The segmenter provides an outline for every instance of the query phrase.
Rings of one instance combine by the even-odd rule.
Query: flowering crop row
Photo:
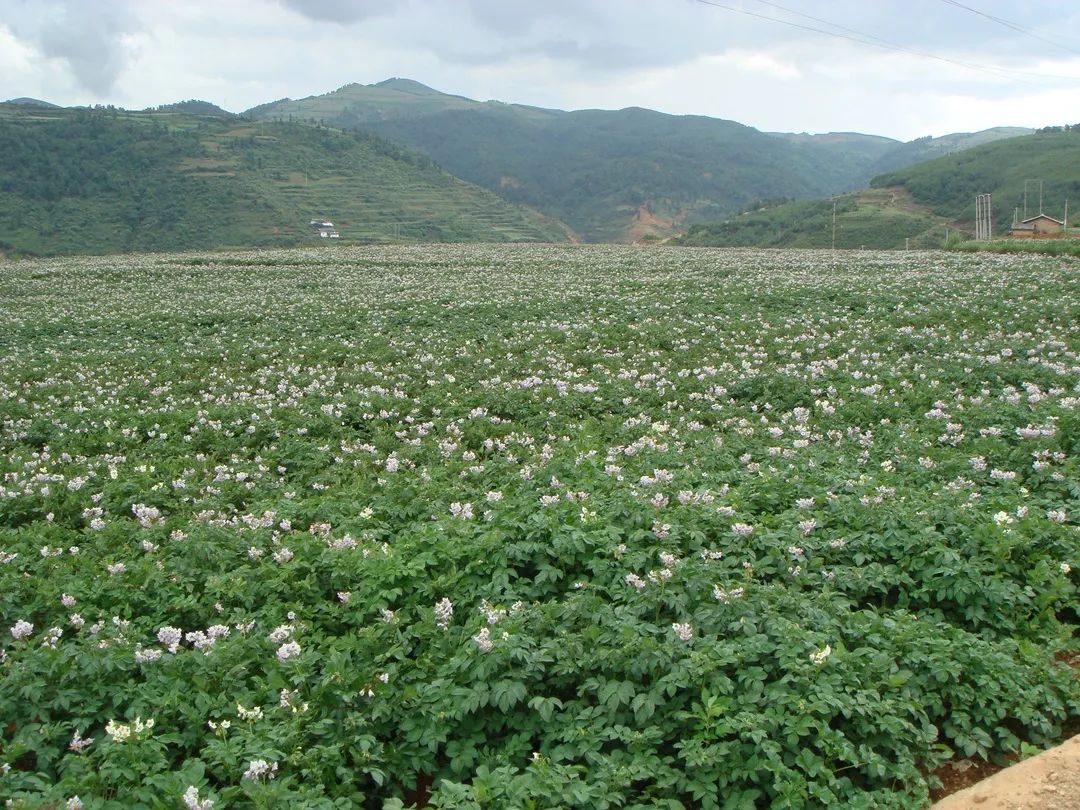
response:
[[[1080,564],[1080,276],[1073,261],[1023,256],[788,253],[597,247],[428,247],[77,259],[5,264],[0,276],[0,794],[16,807],[726,807],[920,807],[928,799],[928,772],[950,757],[988,757],[1054,741],[1080,713],[1080,685],[1066,661],[1076,654],[1076,566]]]

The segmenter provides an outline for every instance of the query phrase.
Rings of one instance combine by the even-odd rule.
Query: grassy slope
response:
[[[913,248],[938,247],[944,242],[946,229],[954,226],[950,221],[916,205],[901,188],[864,190],[837,198],[837,248]],[[818,248],[831,246],[833,201],[828,199],[787,202],[744,213],[720,223],[695,226],[673,243],[687,246],[744,246]]]
[[[1003,233],[1012,221],[1014,207],[1023,207],[1024,181],[1032,178],[1043,179],[1044,211],[1057,219],[1063,218],[1065,199],[1070,199],[1073,210],[1080,208],[1080,130],[1056,132],[1044,132],[982,145],[958,154],[940,158],[879,176],[872,181],[873,186],[902,186],[921,204],[948,218],[974,223],[974,197],[981,193],[992,193],[996,230]],[[1029,184],[1028,215],[1038,214],[1037,191]]]
[[[452,173],[565,221],[588,241],[622,241],[648,234],[667,236],[688,224],[713,220],[741,209],[754,200],[777,196],[808,197],[855,188],[868,164],[880,154],[879,139],[871,139],[870,156],[849,160],[838,159],[836,143],[821,146],[815,139],[776,137],[730,121],[694,116],[673,116],[642,109],[564,112],[447,96],[413,82],[392,80],[375,86],[349,85],[326,95],[265,105],[250,112],[262,118],[321,120],[334,126],[364,128],[426,152]],[[866,151],[865,136],[851,136],[850,149]]]
[[[561,241],[567,238],[566,228],[445,173],[423,156],[371,137],[294,124],[258,123],[164,112],[37,110],[0,105],[0,248],[40,254],[51,254],[297,244],[312,240],[306,224],[313,217],[332,217],[346,240],[521,241]]]
[[[886,152],[872,165],[866,179],[869,181],[873,176],[936,158],[964,151],[971,148],[1000,140],[1032,134],[1035,130],[1019,127],[996,127],[971,133],[955,133],[938,137],[925,137],[901,144]]]
[[[1040,133],[990,141],[966,150],[875,177],[870,190],[839,198],[838,216],[838,247],[935,247],[943,244],[946,229],[969,231],[974,229],[974,196],[980,193],[993,193],[997,233],[1005,234],[1012,219],[1014,207],[1023,207],[1024,180],[1034,178],[1044,179],[1044,211],[1060,219],[1064,213],[1064,201],[1071,198],[1074,212],[1080,205],[1080,130]],[[717,223],[692,228],[675,242],[686,245],[805,247],[828,247],[831,243],[831,200],[808,200],[770,206]],[[1038,212],[1037,190],[1029,185],[1028,214]],[[966,143],[1001,134],[1005,129],[970,135]]]

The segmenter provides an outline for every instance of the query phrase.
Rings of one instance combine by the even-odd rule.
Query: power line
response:
[[[990,72],[994,75],[1001,75],[1008,76],[1008,70],[991,66],[982,65],[913,49],[880,37],[843,26],[824,19],[803,13],[769,0],[757,0],[758,2],[784,12],[820,23],[855,35],[860,38],[872,41],[863,43],[900,52],[941,61],[971,69]]]
[[[757,0],[758,2],[790,14],[824,24],[876,42],[902,52],[937,60],[969,68],[1011,77],[1010,74],[1029,76],[1036,78],[1051,78],[1072,81],[1076,77],[1068,77],[1049,74],[1035,73],[986,65],[939,55],[907,47],[895,42],[862,32],[792,9],[770,0]],[[953,0],[943,0],[944,2],[953,3],[963,8],[968,8]]]
[[[896,43],[787,8],[767,0],[757,0],[764,4],[795,15],[838,29],[833,31],[751,11],[711,0],[695,0],[699,3],[731,12],[802,30],[855,42],[859,44],[931,59],[1027,84],[1033,84],[1018,77],[1025,76],[1043,79],[1054,79],[1075,82],[1077,78],[1050,74],[1028,72],[979,64],[905,47]],[[839,33],[844,30],[850,33]]]
[[[1067,51],[1080,55],[1080,50],[1063,43],[1050,39],[1016,23],[976,9],[955,0],[941,0],[945,3],[985,18],[1005,27]]]
[[[771,22],[782,24],[790,27],[822,34],[856,42],[865,45],[882,46],[863,37],[863,35],[853,36],[843,34],[793,22],[735,7],[711,0],[695,0],[700,3],[732,12]],[[822,21],[829,25],[833,24]],[[809,15],[800,15],[805,17]]]
[[[881,43],[890,47],[903,50],[907,50],[904,46],[879,37],[852,29],[787,7],[769,0],[757,0],[758,2],[784,12],[832,27],[837,29],[843,31]]]

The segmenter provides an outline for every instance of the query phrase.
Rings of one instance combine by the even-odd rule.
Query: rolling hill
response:
[[[370,135],[288,123],[256,123],[219,116],[163,111],[134,113],[111,109],[44,109],[0,104],[0,249],[41,255],[235,246],[292,245],[318,239],[307,225],[312,218],[333,218],[344,241],[567,241],[566,226],[449,175],[423,155]]]
[[[410,79],[394,78],[372,85],[351,84],[322,95],[269,102],[238,116],[195,98],[134,113],[111,108],[67,109],[25,97],[0,108],[0,249],[50,253],[293,244],[314,238],[305,224],[312,218],[332,218],[347,241],[423,240],[628,242],[664,239],[688,230],[684,243],[811,245],[831,244],[831,206],[814,199],[841,193],[840,244],[890,247],[914,239],[918,245],[973,216],[967,209],[976,188],[1010,200],[1022,193],[1023,178],[1044,177],[1046,206],[1073,191],[1051,132],[1017,139],[1024,130],[1009,127],[906,142],[856,133],[765,133],[732,121],[700,116],[676,116],[645,109],[564,111],[447,95]],[[853,193],[881,171],[943,153],[941,164],[897,169],[873,182],[887,193]],[[1011,218],[1012,201],[998,205],[999,228]],[[819,219],[826,208],[830,225],[823,231]],[[758,201],[784,200],[776,207]]]
[[[512,202],[527,204],[567,223],[586,241],[627,241],[644,236],[669,236],[687,223],[710,221],[738,210],[754,199],[781,196],[813,196],[857,187],[869,162],[881,155],[875,147],[869,160],[837,161],[835,148],[768,135],[732,121],[696,116],[675,116],[644,109],[560,111],[498,102],[481,102],[441,93],[413,81],[394,79],[372,86],[352,84],[330,93],[296,101],[284,100],[247,111],[259,119],[320,121],[338,127],[364,129],[423,151],[453,174],[492,190]],[[893,142],[885,139],[851,135],[848,141]]]
[[[859,188],[867,185],[872,178],[883,173],[999,140],[1031,134],[1036,130],[1020,127],[995,127],[975,132],[953,133],[937,137],[924,136],[905,143],[887,138],[856,133],[832,133],[816,134],[768,133],[803,146],[806,149],[827,154],[833,160],[844,163],[853,174],[855,183]]]
[[[203,100],[193,99],[161,105],[145,110],[145,112],[168,112],[185,113],[193,115],[205,115],[217,117],[236,117],[234,113],[229,112],[214,104]]]
[[[287,98],[254,107],[243,114],[253,118],[297,119],[334,125],[345,128],[356,128],[362,125],[406,118],[410,119],[451,110],[472,110],[486,108],[484,103],[454,95],[442,93],[418,82],[402,78],[392,78],[373,85],[348,84],[332,92],[297,100]],[[555,114],[560,111],[537,111]]]
[[[1004,232],[1013,221],[1014,210],[1019,209],[1023,219],[1025,181],[1042,180],[1043,211],[1058,219],[1062,219],[1066,200],[1072,200],[1073,211],[1080,207],[1080,125],[1059,128],[977,146],[960,153],[921,163],[878,176],[870,184],[875,187],[903,187],[916,202],[942,216],[968,223],[973,227],[975,216],[974,197],[979,194],[992,193],[995,232]],[[1037,186],[1028,182],[1028,214],[1039,214]]]
[[[1065,214],[1065,200],[1073,200],[1073,211],[1080,207],[1080,125],[992,141],[875,177],[869,189],[837,198],[838,247],[935,247],[943,245],[947,229],[961,234],[974,232],[976,194],[993,194],[996,234],[1006,234],[1015,212],[1023,219],[1024,187],[1028,180],[1028,215],[1039,214],[1038,186],[1029,181],[1042,179],[1042,210],[1060,220]],[[719,222],[695,226],[672,242],[676,244],[706,246],[829,247],[832,237],[832,199],[785,201],[757,208]]]
[[[1011,133],[1005,129],[904,143],[887,138],[853,133],[802,134],[764,133],[732,121],[698,116],[675,116],[644,109],[560,111],[493,101],[482,102],[440,92],[415,81],[397,78],[372,85],[350,84],[326,94],[296,100],[284,99],[251,109],[247,114],[263,120],[299,120],[373,132],[426,153],[453,174],[489,189],[512,202],[529,205],[569,224],[585,241],[628,241],[669,236],[697,223],[715,222],[745,208],[753,201],[772,198],[808,198],[856,190],[881,170]]]
[[[713,219],[762,196],[809,196],[848,185],[847,177],[795,148],[736,123],[700,117],[676,117],[641,109],[576,112],[542,118],[498,107],[482,110],[440,113],[420,120],[401,119],[371,128],[384,136],[420,149],[458,176],[498,192],[503,198],[534,207],[566,222],[588,242],[627,241],[651,235],[664,236],[684,223]]]
[[[27,97],[19,97],[0,102],[0,104],[16,106],[44,108],[47,109],[60,109],[60,106],[43,100]]]
[[[928,136],[897,145],[883,153],[879,159],[870,165],[867,181],[873,176],[928,160],[964,151],[971,148],[1001,140],[1032,134],[1034,129],[1018,127],[995,127],[971,133],[955,133],[934,138]]]
[[[858,248],[887,249],[906,248],[936,248],[943,244],[948,230],[956,230],[956,224],[916,203],[903,188],[875,188],[836,197],[836,248]],[[827,248],[833,245],[833,199],[786,201],[745,212],[721,222],[694,226],[681,236],[671,240],[672,244],[687,246]]]

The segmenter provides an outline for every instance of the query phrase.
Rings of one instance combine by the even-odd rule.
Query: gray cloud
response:
[[[419,24],[415,41],[440,59],[457,65],[493,67],[536,57],[582,69],[606,73],[679,64],[718,46],[717,40],[704,35],[699,27],[681,22],[663,8],[656,8],[642,0],[623,0],[624,5],[603,0],[548,0],[542,3],[531,0],[437,0],[429,10],[443,21],[438,25]],[[456,18],[447,11],[464,6],[465,13]],[[447,30],[446,20],[453,20],[451,33]]]
[[[77,83],[94,93],[103,95],[109,92],[126,66],[130,55],[122,36],[138,29],[138,23],[127,2],[91,3],[80,0],[50,0],[46,2],[0,2],[0,3],[0,12],[14,34],[44,56],[65,62]]]
[[[375,17],[396,16],[405,11],[412,15],[410,22],[420,28],[426,21],[436,20],[442,23],[464,15],[474,20],[484,28],[502,35],[514,37],[527,34],[535,21],[542,19],[560,19],[564,22],[595,21],[602,6],[592,7],[592,0],[547,0],[541,3],[530,0],[453,0],[415,5],[408,0],[276,0],[279,4],[311,20],[346,25]]]
[[[0,54],[0,97],[33,95],[64,103],[110,102],[139,108],[181,98],[205,97],[237,110],[285,95],[301,97],[355,81],[374,82],[393,75],[414,78],[442,90],[474,97],[566,108],[639,106],[731,118],[769,129],[858,129],[912,135],[1009,123],[1042,125],[1057,122],[1077,105],[1077,82],[1048,74],[1076,75],[1080,30],[1080,4],[1063,2],[1052,14],[1039,14],[1037,0],[968,0],[971,7],[1017,22],[1038,36],[1031,36],[938,0],[870,0],[715,0],[730,8],[718,8],[703,0],[225,0],[0,0],[0,38],[12,34],[24,47]],[[981,71],[832,37],[806,28],[830,28],[829,22],[848,27],[849,33],[887,38],[906,48],[1007,70]]]
[[[1001,65],[1022,64],[1044,54],[1067,55],[1046,42],[1022,34],[973,13],[929,0],[924,13],[907,13],[898,1],[834,0],[724,0],[719,7],[708,0],[536,0],[378,0],[276,0],[279,4],[314,21],[348,25],[377,18],[392,42],[414,45],[441,59],[456,65],[494,67],[525,57],[543,57],[552,61],[606,73],[681,65],[700,56],[735,48],[777,48],[790,44],[819,49],[824,57],[841,46],[863,48],[869,59],[890,49],[856,44],[850,40],[887,40],[902,48],[973,61],[972,54],[985,54],[979,62]],[[1045,18],[1034,16],[1036,0],[981,0],[979,9],[1046,32]],[[1076,11],[1054,22],[1076,25]]]
[[[374,17],[389,14],[399,9],[403,4],[389,0],[279,0],[284,6],[312,20],[342,24],[348,24]]]

